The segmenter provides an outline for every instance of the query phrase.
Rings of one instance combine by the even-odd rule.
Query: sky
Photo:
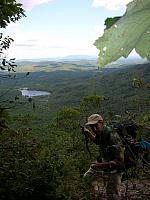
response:
[[[123,15],[126,9],[126,4],[132,0],[18,0],[16,1],[22,3],[25,10],[26,17],[21,18],[18,22],[10,24],[7,28],[3,30],[4,36],[8,35],[14,39],[14,41],[10,48],[8,53],[7,53],[10,58],[14,57],[18,59],[48,58],[61,57],[72,55],[89,55],[98,56],[98,51],[93,44],[96,39],[103,34],[104,27],[104,22],[107,17],[119,16]]]

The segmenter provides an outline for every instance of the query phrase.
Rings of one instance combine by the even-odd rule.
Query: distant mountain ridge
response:
[[[99,66],[98,65],[98,60],[96,56],[82,55],[71,55],[66,57],[60,58],[55,58],[55,60],[53,60],[49,58],[37,59],[39,60],[35,59],[29,60],[31,59],[26,60],[22,60],[16,61],[17,66],[18,66],[16,70],[20,73],[21,72],[38,72],[43,71],[47,72],[56,71],[66,71],[87,70],[98,70]],[[125,68],[132,65],[143,64],[147,62],[145,59],[138,58],[134,57],[131,57],[127,59],[123,59],[123,58],[109,64],[103,68],[99,69],[99,71],[104,71],[102,72],[107,73],[111,67],[114,70],[119,69]]]
[[[63,58],[60,58],[60,60],[67,60],[71,61],[82,60],[95,60],[99,58],[97,56],[87,55],[70,55]]]
[[[20,59],[18,60],[19,62],[24,61],[34,62],[47,61],[70,61],[85,60],[95,60],[99,58],[97,56],[89,55],[68,55],[70,56],[60,57],[53,57],[41,58],[25,59]]]
[[[22,59],[16,60],[16,63],[31,63],[35,64],[33,63],[56,62],[68,62],[85,61],[91,61],[97,63],[98,63],[98,56],[92,55],[86,55],[82,54],[84,55],[70,55],[63,57],[57,57],[41,58],[26,59]],[[113,62],[105,66],[108,67],[115,67],[121,65],[126,65],[139,64],[143,64],[149,62],[145,59],[141,58],[138,56],[130,56],[127,58],[121,58],[116,61]]]

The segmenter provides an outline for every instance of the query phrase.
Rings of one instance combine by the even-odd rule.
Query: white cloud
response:
[[[34,6],[42,4],[47,3],[53,0],[17,0],[17,2],[23,4],[23,8],[26,10],[31,10]]]
[[[7,54],[9,58],[15,57],[18,59],[25,59],[38,58],[57,57],[61,57],[69,55],[77,55],[85,53],[83,54],[95,55],[99,54],[98,53],[97,49],[93,46],[94,40],[91,39],[90,42],[88,37],[81,40],[78,40],[78,38],[72,38],[72,36],[68,37],[68,35],[61,35],[48,32],[24,32],[20,30],[16,27],[11,36],[14,40],[13,44],[10,47]]]
[[[92,6],[95,7],[104,7],[109,10],[117,10],[123,7],[126,7],[127,4],[133,0],[93,0]]]

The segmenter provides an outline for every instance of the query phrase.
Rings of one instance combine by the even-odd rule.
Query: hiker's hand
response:
[[[92,162],[91,167],[91,168],[96,170],[97,169],[110,168],[111,167],[111,163],[109,162],[100,163],[98,162]]]
[[[84,135],[88,134],[86,133],[90,131],[86,128],[82,126],[81,125],[81,130],[82,134],[86,134]]]
[[[94,169],[95,169],[95,170],[100,168],[100,164],[102,164],[96,161],[93,161],[91,165],[91,168]]]
[[[90,167],[95,170],[100,169],[100,165],[101,163],[96,162],[92,162],[91,166]]]

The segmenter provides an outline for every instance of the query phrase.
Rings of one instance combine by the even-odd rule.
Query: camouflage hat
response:
[[[92,114],[89,118],[88,116],[88,121],[85,125],[95,124],[99,122],[97,121],[103,121],[103,118],[98,114]]]

